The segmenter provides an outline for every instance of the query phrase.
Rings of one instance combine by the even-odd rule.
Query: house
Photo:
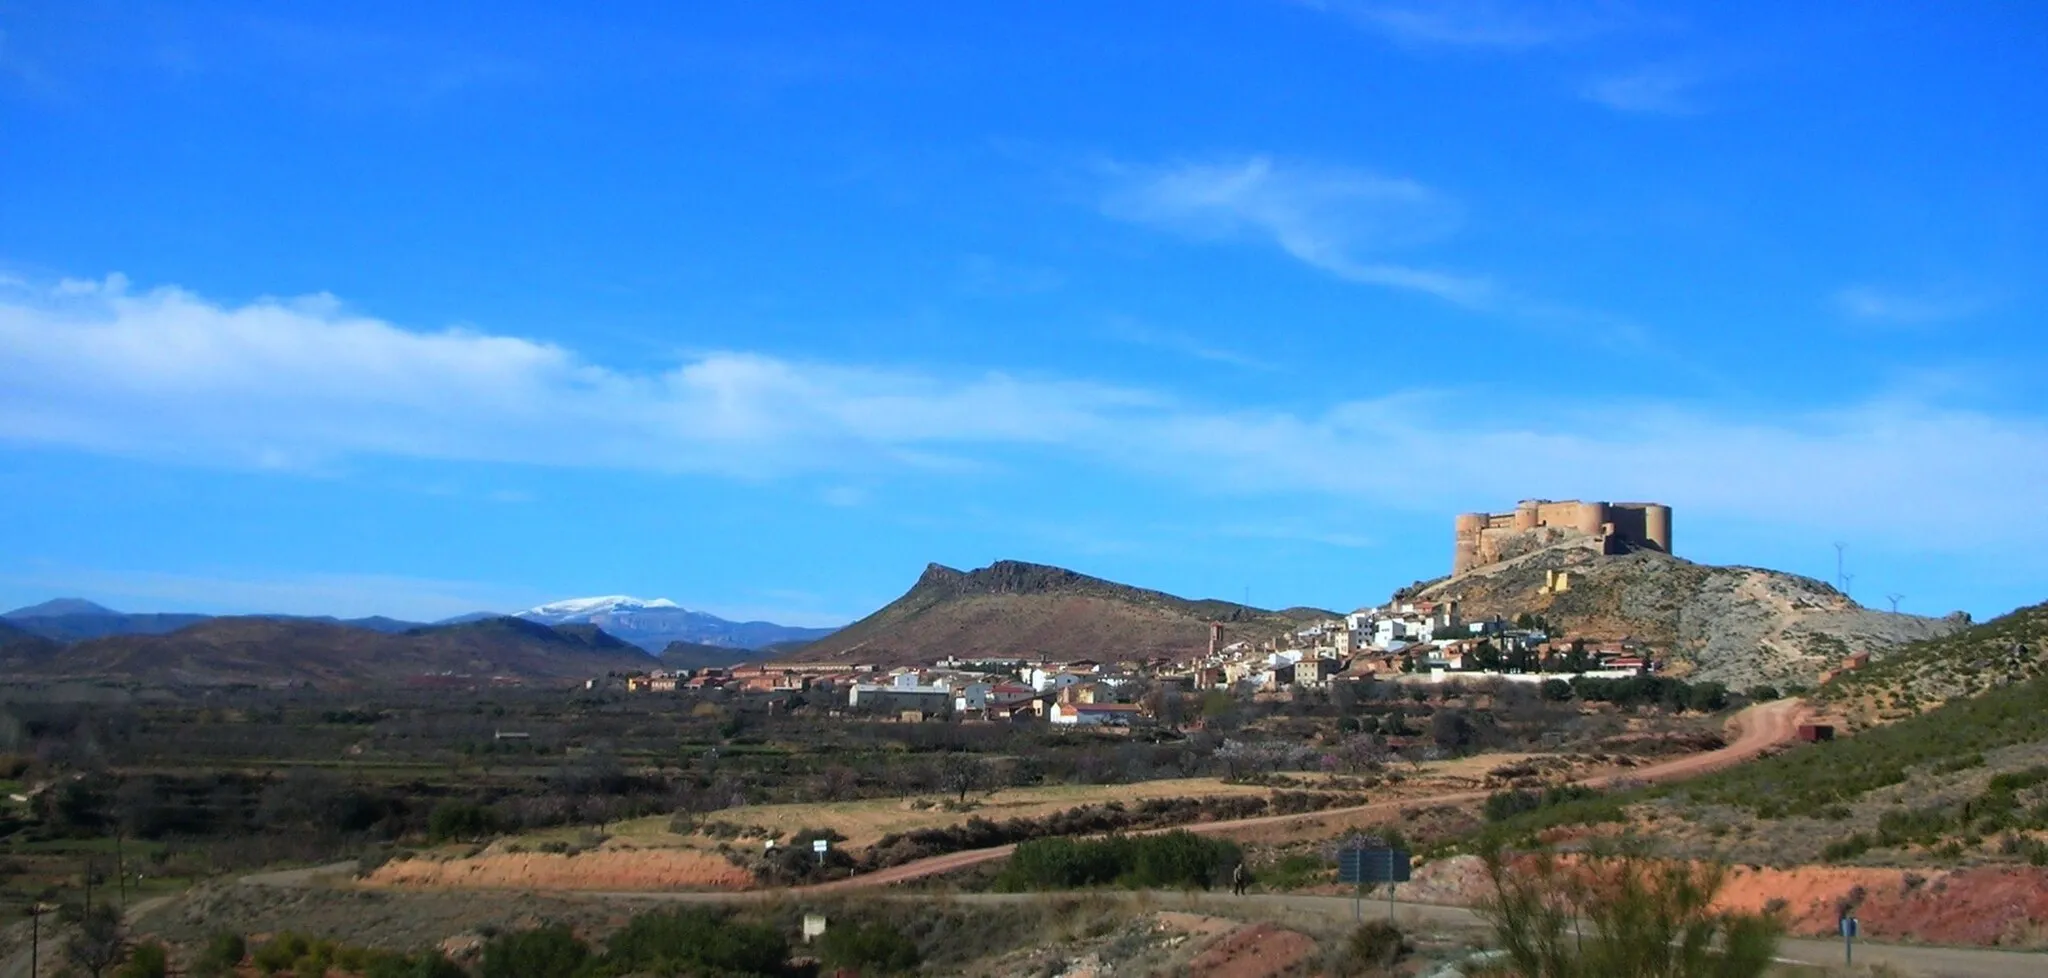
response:
[[[997,683],[975,682],[959,687],[955,696],[955,709],[962,711],[983,711],[1028,700],[1037,695],[1037,691],[1030,687],[1015,683]]]
[[[914,709],[926,715],[942,715],[948,713],[953,703],[952,689],[942,686],[918,686],[880,685],[857,683],[849,689],[848,708],[866,712],[900,713]]]
[[[1063,703],[1056,702],[1050,706],[1048,715],[1051,723],[1056,725],[1089,726],[1130,726],[1141,717],[1140,707],[1134,704]]]

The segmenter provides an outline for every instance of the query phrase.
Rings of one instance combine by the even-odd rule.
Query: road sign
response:
[[[1399,849],[1379,847],[1375,848],[1347,848],[1338,853],[1339,882],[1360,885],[1405,882],[1410,881],[1411,857],[1408,851]]]
[[[827,852],[829,845],[829,841],[825,839],[815,839],[812,845],[814,852],[821,854]]]
[[[1841,936],[1853,938],[1858,935],[1858,922],[1857,918],[1851,917],[1843,917],[1839,924]]]
[[[1839,929],[1845,943],[1845,966],[1853,966],[1853,941],[1858,933],[1858,922],[1856,917],[1845,915],[1839,920]]]

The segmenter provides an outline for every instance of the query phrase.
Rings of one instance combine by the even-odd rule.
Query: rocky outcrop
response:
[[[1853,653],[1868,653],[1877,660],[1905,643],[1945,636],[1961,627],[1958,621],[1876,611],[1859,605],[1831,586],[1811,578],[1754,567],[1702,565],[1653,551],[1607,556],[1583,540],[1568,540],[1431,585],[1416,596],[1428,600],[1456,599],[1466,619],[1538,613],[1563,633],[1612,639],[1633,638],[1667,652],[1674,673],[1742,688],[1759,683],[1811,685]],[[1552,586],[1559,571],[1568,576],[1564,587]]]

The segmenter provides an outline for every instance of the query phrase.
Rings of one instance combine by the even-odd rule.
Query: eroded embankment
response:
[[[1777,905],[1795,936],[1825,937],[1837,933],[1839,907],[1853,903],[1862,935],[1878,940],[2024,948],[2048,947],[2048,867],[1980,867],[1951,870],[1919,871],[1894,868],[1813,866],[1786,868],[1736,867],[1732,869],[1716,903],[1726,909],[1755,912]],[[1399,896],[1421,902],[1475,906],[1491,893],[1481,861],[1476,856],[1459,856],[1418,867],[1413,882],[1402,886]]]
[[[752,875],[719,855],[691,850],[675,849],[649,850],[618,849],[586,852],[573,855],[549,853],[501,853],[449,859],[418,857],[384,864],[364,880],[371,886],[585,891],[734,890],[750,887]]]

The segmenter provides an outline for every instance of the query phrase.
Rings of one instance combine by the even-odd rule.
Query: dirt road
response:
[[[1741,763],[1793,738],[1805,707],[1802,700],[1786,699],[1749,707],[1729,720],[1736,737],[1719,750],[1679,758],[1620,774],[1600,776],[1576,782],[1590,787],[1605,788],[1619,781],[1665,782],[1685,779]],[[1258,827],[1314,819],[1354,816],[1397,815],[1406,808],[1483,801],[1491,792],[1481,790],[1449,793],[1313,812],[1194,824],[1180,827],[1197,834],[1228,834]],[[1014,844],[936,856],[857,876],[800,889],[803,893],[829,893],[889,885],[946,873],[1008,857],[1014,850]]]

